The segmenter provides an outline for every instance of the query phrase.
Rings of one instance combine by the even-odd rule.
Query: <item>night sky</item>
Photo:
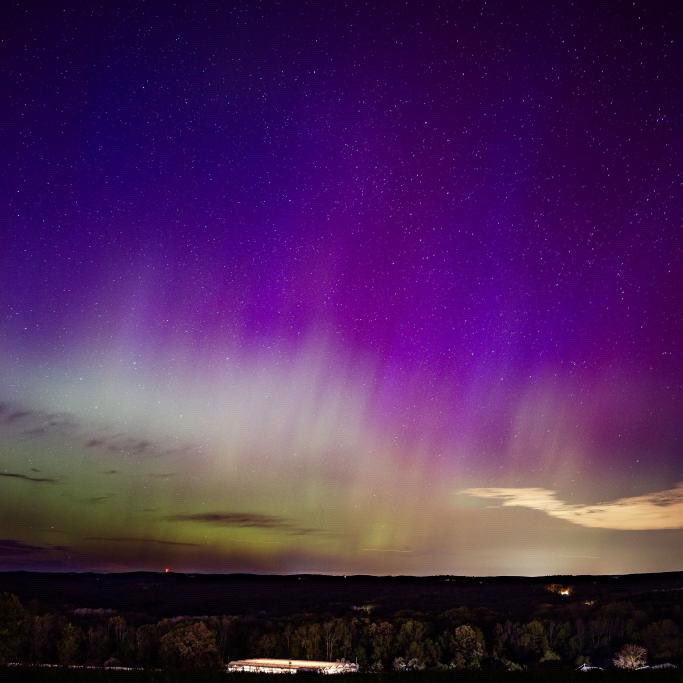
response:
[[[610,573],[683,569],[683,300],[681,4],[653,1],[257,2],[163,2],[4,2],[0,11],[2,82],[0,221],[0,569],[64,569],[444,574]]]

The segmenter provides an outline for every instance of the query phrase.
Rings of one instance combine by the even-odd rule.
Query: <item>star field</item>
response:
[[[8,2],[2,10],[4,176],[0,244],[0,567],[293,571],[474,574],[680,570],[683,526],[683,286],[681,214],[681,11],[674,3],[412,2],[149,2],[140,4]]]

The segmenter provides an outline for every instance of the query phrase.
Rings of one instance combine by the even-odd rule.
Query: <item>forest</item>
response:
[[[471,599],[474,604],[444,605],[446,609],[389,609],[373,603],[339,605],[285,613],[256,608],[244,613],[210,613],[211,596],[204,590],[204,614],[151,616],[137,605],[137,609],[62,603],[54,599],[50,605],[43,600],[4,591],[0,598],[0,663],[81,665],[171,670],[220,670],[229,660],[250,657],[273,657],[356,661],[367,673],[444,672],[533,672],[575,668],[583,664],[610,669],[630,669],[683,663],[683,591],[669,586],[657,588],[634,583],[635,588],[608,591],[594,584],[593,597],[588,597],[588,588],[577,581],[575,586],[563,583],[519,584],[517,591],[524,598],[526,607],[511,610],[503,597],[510,585],[498,586],[500,602]],[[144,584],[128,582],[129,589],[145,595]],[[107,591],[100,594],[100,604],[107,605]],[[320,594],[326,584],[322,581],[312,593]],[[392,582],[377,583],[384,591]],[[438,591],[438,584],[429,584],[429,591]],[[176,578],[174,590],[185,585]]]

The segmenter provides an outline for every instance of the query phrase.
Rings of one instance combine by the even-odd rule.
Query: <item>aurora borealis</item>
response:
[[[0,226],[0,569],[76,569],[438,574],[609,573],[682,569],[683,561],[683,264],[681,217],[681,10],[672,3],[640,2],[301,2],[4,3],[1,13],[4,77],[2,219]]]

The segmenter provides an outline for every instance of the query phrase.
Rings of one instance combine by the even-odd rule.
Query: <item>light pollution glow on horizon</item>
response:
[[[5,189],[0,268],[0,569],[233,571],[404,574],[535,575],[679,570],[683,565],[683,397],[680,199],[674,193],[676,155],[670,93],[676,78],[661,17],[624,5],[624,26],[613,26],[602,8],[567,8],[559,26],[576,25],[583,56],[566,60],[542,2],[532,16],[515,19],[503,5],[475,12],[412,7],[388,11],[382,30],[365,33],[349,10],[304,2],[296,12],[273,5],[265,19],[250,9],[238,23],[227,9],[211,19],[153,2],[124,21],[112,10],[11,16],[8,156],[15,180]],[[639,77],[613,56],[633,41],[638,20],[652,47],[639,51]],[[65,33],[76,76],[54,88],[52,65],[65,48],[54,36]],[[38,100],[61,106],[58,128],[46,107],[28,106]],[[498,30],[519,20],[532,40],[518,41],[518,30]],[[619,122],[605,117],[615,99],[624,105]],[[147,44],[136,43],[139,26],[151,26]],[[599,78],[590,69],[595,60],[609,65]],[[44,52],[24,51],[25,44],[44,44]],[[157,28],[155,11],[173,27]]]

